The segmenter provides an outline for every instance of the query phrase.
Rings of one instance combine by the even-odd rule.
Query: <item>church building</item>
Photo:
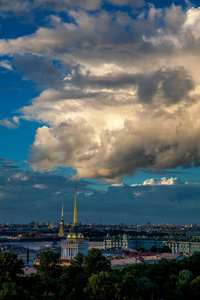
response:
[[[89,240],[85,239],[83,234],[79,232],[78,231],[78,223],[77,204],[77,186],[75,189],[75,197],[74,212],[74,216],[73,225],[70,232],[67,236],[66,241],[62,244],[61,249],[61,259],[63,264],[70,264],[71,260],[80,252],[84,254],[85,256],[88,252],[89,248]]]

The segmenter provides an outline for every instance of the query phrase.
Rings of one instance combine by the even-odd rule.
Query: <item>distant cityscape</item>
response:
[[[167,235],[175,235],[196,236],[200,236],[200,225],[194,224],[183,225],[169,224],[152,224],[148,222],[144,224],[127,224],[123,223],[117,224],[100,224],[92,223],[88,224],[79,222],[79,230],[82,232],[86,232],[93,231],[101,233],[116,231],[122,231],[131,233],[134,235],[141,234],[158,235],[156,234]],[[40,221],[36,222],[33,221],[27,224],[20,224],[8,223],[0,224],[0,235],[22,236],[26,233],[38,236],[45,234],[58,234],[59,230],[59,223],[49,222],[51,221],[45,222]],[[69,232],[72,226],[72,222],[68,223],[65,223],[65,232]]]

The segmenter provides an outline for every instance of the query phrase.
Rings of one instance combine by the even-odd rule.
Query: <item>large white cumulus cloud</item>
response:
[[[39,121],[42,125],[38,129],[32,146],[30,163],[36,169],[46,169],[61,166],[71,166],[77,170],[76,178],[90,177],[104,179],[110,181],[120,181],[124,175],[132,175],[137,167],[151,168],[158,170],[180,166],[187,167],[192,165],[199,166],[200,160],[200,122],[199,118],[200,108],[199,100],[200,84],[199,52],[200,44],[200,9],[191,7],[185,11],[177,6],[157,10],[153,5],[149,5],[148,10],[144,10],[136,17],[122,11],[108,12],[101,10],[91,13],[84,10],[69,10],[70,22],[63,21],[59,16],[50,16],[46,27],[40,27],[33,35],[0,41],[0,53],[12,56],[18,55],[13,60],[14,67],[20,69],[27,77],[47,86],[37,98],[33,99],[31,105],[21,108],[22,119]],[[111,1],[118,5],[124,4],[128,5],[130,1]],[[91,1],[84,1],[85,5]]]

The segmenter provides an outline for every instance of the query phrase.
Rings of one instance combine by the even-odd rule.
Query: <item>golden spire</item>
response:
[[[61,220],[63,220],[63,211],[64,203],[62,201],[62,211]]]
[[[73,226],[78,226],[78,222],[77,207],[77,187],[75,187],[75,197],[74,212],[74,217]]]
[[[64,209],[63,210],[64,204],[62,201],[62,210],[61,219],[59,231],[58,236],[63,237],[64,237],[64,232],[65,228],[64,221],[63,213]]]

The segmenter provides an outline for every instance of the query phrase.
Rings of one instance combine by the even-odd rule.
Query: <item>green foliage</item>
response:
[[[184,270],[180,271],[179,275],[179,279],[183,281],[189,282],[193,279],[193,275],[191,271],[183,269]]]
[[[199,293],[200,291],[200,276],[198,276],[191,282],[193,286],[199,289]]]
[[[5,282],[11,282],[16,280],[17,274],[24,274],[22,268],[24,264],[22,259],[18,259],[16,254],[9,251],[7,251],[3,253],[0,253],[0,285],[1,285]]]
[[[158,285],[154,283],[152,283],[147,277],[143,277],[138,280],[139,285],[137,291],[137,297],[141,299],[152,299],[153,297],[153,295],[157,295],[158,293]]]
[[[40,274],[44,277],[47,278],[47,277],[54,278],[58,277],[60,275],[61,271],[61,264],[60,253],[54,252],[50,250],[48,251],[44,251],[39,254],[39,265],[35,265],[34,267],[38,272]]]
[[[83,299],[83,290],[87,285],[88,281],[88,277],[86,273],[85,272],[84,268],[75,264],[73,264],[67,267],[63,267],[63,273],[59,280],[61,285],[59,295],[61,299],[75,299],[79,300]]]
[[[135,250],[141,252],[145,252],[145,248],[143,247],[139,247]]]
[[[20,299],[27,300],[102,300],[110,299],[117,300],[149,300],[154,299],[177,300],[200,300],[200,254],[197,253],[190,257],[179,261],[162,259],[157,263],[153,264],[141,263],[125,268],[121,270],[111,269],[110,263],[99,249],[91,249],[86,256],[79,253],[72,264],[69,266],[61,266],[59,254],[51,251],[44,252],[40,254],[40,265],[36,267],[39,273],[28,276],[21,276],[23,263],[21,260],[17,260],[17,256],[9,252],[1,253],[0,256],[0,300]]]
[[[95,300],[109,300],[111,299],[116,300],[120,299],[120,286],[118,281],[116,277],[112,272],[102,271],[98,274],[94,274],[89,278],[89,282],[87,286],[84,290],[86,297],[86,299]]]
[[[110,271],[111,269],[111,264],[109,260],[103,255],[99,249],[91,248],[93,249],[89,250],[88,254],[84,256],[84,267],[87,273],[90,274],[97,273],[103,271]]]
[[[198,277],[196,276],[200,275],[200,253],[198,252],[196,252],[196,253],[192,255],[192,256],[187,259],[182,261],[182,269],[187,269],[191,271],[193,273],[194,277]]]
[[[79,252],[74,259],[72,263],[72,265],[81,266],[83,266],[84,261],[84,257],[83,253]]]
[[[138,283],[136,277],[130,274],[126,274],[126,272],[124,276],[120,276],[121,278],[121,286],[120,284],[121,289],[120,294],[122,299],[137,299],[137,295]]]
[[[31,295],[35,298],[33,299],[39,299],[42,294],[49,289],[48,285],[48,281],[43,278],[38,274],[31,274],[31,275],[19,278],[21,279],[19,280],[18,278],[18,285],[24,286],[23,287],[24,289],[28,291],[30,295]]]
[[[142,277],[138,279],[138,282],[141,287],[145,287],[145,286],[149,285],[150,281],[149,278],[145,277]]]
[[[158,248],[157,247],[153,245],[149,250],[149,252],[158,252]]]
[[[163,246],[163,247],[159,249],[159,252],[164,253],[172,253],[172,252],[171,248],[166,245]]]
[[[18,299],[29,300],[30,299],[34,300],[34,298],[29,295],[27,291],[23,291],[25,290],[23,288],[18,286],[14,281],[14,283],[8,282],[7,282],[3,284],[1,289],[0,292],[0,300],[20,300]]]

